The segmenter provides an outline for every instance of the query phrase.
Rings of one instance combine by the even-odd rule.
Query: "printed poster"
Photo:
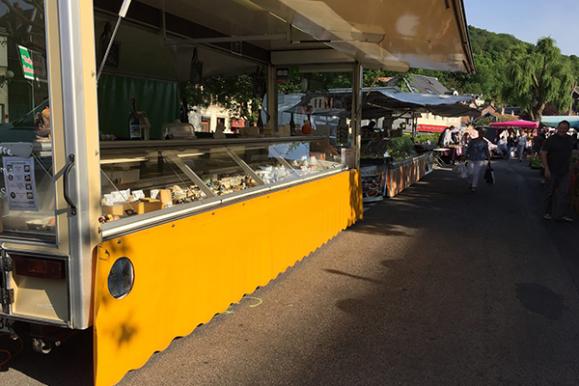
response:
[[[34,170],[34,160],[32,157],[28,158],[20,157],[3,157],[3,169],[6,192],[6,196],[8,200],[10,210],[34,211],[38,211],[36,184]]]

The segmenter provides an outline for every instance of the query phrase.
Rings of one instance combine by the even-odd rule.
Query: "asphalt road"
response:
[[[265,288],[259,290],[189,336],[175,340],[168,350],[153,356],[146,366],[125,376],[121,386],[167,385],[305,385],[398,384],[421,385],[460,384],[479,385],[498,384],[543,385],[579,383],[579,225],[545,222],[542,218],[542,201],[538,173],[515,161],[496,164],[497,185],[483,187],[474,194],[448,170],[439,170],[397,198],[373,206],[366,213],[365,220],[339,236]],[[91,344],[86,336],[68,344],[49,358],[29,353],[21,355],[7,372],[0,373],[0,385],[80,385],[90,380],[90,359],[80,350]]]

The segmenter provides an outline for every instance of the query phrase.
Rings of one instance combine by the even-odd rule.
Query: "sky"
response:
[[[549,36],[556,40],[557,44],[563,53],[567,55],[573,54],[579,56],[579,0],[464,0],[468,24],[494,32],[511,34],[522,40],[535,44],[539,38]]]

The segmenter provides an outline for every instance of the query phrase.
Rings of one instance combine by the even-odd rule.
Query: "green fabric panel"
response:
[[[128,135],[128,124],[130,109],[130,101],[132,97],[136,97],[137,109],[146,113],[151,123],[151,130],[150,135],[151,139],[160,139],[162,126],[166,123],[176,121],[178,112],[178,82],[134,78],[111,75],[103,75],[99,81],[98,90],[100,132],[104,134],[113,134],[121,139],[126,139]]]

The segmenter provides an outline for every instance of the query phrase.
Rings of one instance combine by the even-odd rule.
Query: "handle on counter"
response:
[[[77,210],[76,206],[71,199],[68,194],[68,176],[75,163],[75,154],[69,154],[67,163],[64,170],[63,176],[64,194],[64,198],[70,208],[70,213],[73,217],[77,214]]]

